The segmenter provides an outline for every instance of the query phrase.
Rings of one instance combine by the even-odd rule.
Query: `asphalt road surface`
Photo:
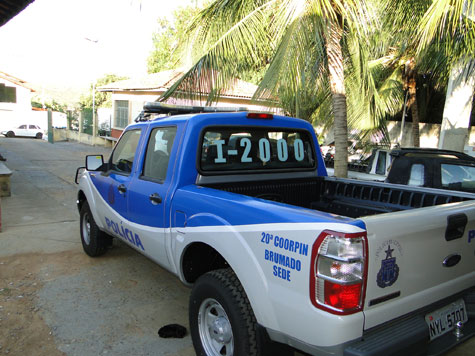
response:
[[[85,154],[103,154],[108,159],[110,149],[65,142],[51,144],[43,140],[0,137],[0,154],[7,159],[6,164],[13,172],[11,179],[11,196],[1,199],[0,268],[0,355],[73,356],[104,355],[163,355],[194,356],[189,333],[182,339],[161,339],[156,332],[165,324],[178,323],[188,328],[188,303],[189,289],[181,284],[177,278],[115,239],[113,247],[105,256],[93,259],[83,254],[79,233],[79,216],[76,206],[77,187],[74,183],[76,168],[84,165]],[[450,356],[475,355],[475,338],[446,354]]]

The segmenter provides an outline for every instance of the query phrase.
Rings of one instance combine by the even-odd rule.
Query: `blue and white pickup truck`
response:
[[[101,156],[87,156],[85,169],[79,170],[75,180],[79,183],[78,203],[82,244],[86,253],[94,257],[105,253],[114,236],[168,270],[192,288],[189,307],[189,320],[192,339],[197,355],[283,355],[296,349],[312,355],[396,355],[440,354],[475,334],[475,194],[328,177],[313,128],[309,123],[295,118],[248,112],[192,113],[206,109],[196,108],[187,114],[152,118],[167,107],[150,102],[144,106],[150,120],[135,123],[126,128],[106,163]]]

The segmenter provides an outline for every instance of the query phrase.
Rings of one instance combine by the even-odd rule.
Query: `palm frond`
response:
[[[209,40],[206,35],[202,36],[198,35],[197,41],[204,45],[201,57],[185,75],[163,94],[160,100],[165,100],[171,96],[202,100],[204,95],[208,93],[207,103],[217,101],[221,93],[230,88],[243,69],[256,66],[261,62],[260,52],[263,45],[268,45],[268,38],[266,28],[271,10],[269,8],[274,1],[270,1],[256,8],[238,21],[206,49]],[[202,19],[205,24],[209,22],[219,22],[220,18],[211,18],[206,20]],[[198,32],[202,30],[197,27]],[[226,1],[217,1],[221,3]]]
[[[315,91],[316,79],[323,75],[325,63],[324,40],[315,29],[319,24],[311,14],[296,20],[287,28],[273,57],[270,65],[254,96],[257,99],[266,99],[282,94],[286,87],[291,90],[297,91],[300,88],[306,88],[306,90]]]
[[[416,37],[418,44],[418,53],[424,51],[427,47],[433,43],[438,45],[445,50],[446,54],[456,59],[468,61],[467,54],[473,54],[475,51],[475,31],[474,6],[472,1],[462,0],[434,0],[418,24],[418,29]]]

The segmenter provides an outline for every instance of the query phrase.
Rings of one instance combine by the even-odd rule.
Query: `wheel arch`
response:
[[[83,205],[86,200],[87,202],[87,198],[85,194],[82,190],[80,190],[78,191],[77,202],[77,207],[79,212],[80,212]]]
[[[256,328],[258,343],[267,350],[264,355],[273,355],[278,354],[284,356],[289,356],[293,355],[293,351],[288,345],[277,343],[272,341],[266,329],[262,323],[265,319],[262,318],[262,314],[272,318],[273,313],[270,303],[264,303],[264,309],[262,304],[257,301],[253,295],[249,293],[249,288],[254,288],[261,283],[258,277],[256,284],[246,286],[243,282],[243,271],[237,272],[228,262],[219,251],[206,243],[202,242],[193,242],[187,246],[182,255],[181,266],[183,279],[187,283],[192,284],[201,276],[211,271],[228,268],[231,269],[242,287],[250,304],[254,316],[257,323]],[[200,262],[207,259],[210,258],[210,264],[205,264]],[[257,277],[257,273],[252,276]]]
[[[226,268],[231,268],[242,285],[247,296],[258,322],[264,325],[275,322],[273,307],[270,303],[265,303],[262,296],[269,293],[269,286],[262,269],[249,247],[238,244],[231,246],[223,242],[211,245],[204,240],[196,241],[196,240],[185,247],[181,255],[180,264],[180,272],[182,280],[189,285],[193,284],[198,278],[208,272],[219,269]]]
[[[203,242],[193,242],[187,246],[183,252],[181,259],[181,269],[184,280],[186,283],[193,284],[201,275],[214,270],[231,267],[226,260],[218,251],[209,245]]]
[[[94,199],[94,196],[90,182],[81,177],[80,183],[80,187],[77,194],[77,207],[80,214],[81,209],[85,202],[87,202],[97,225],[98,225],[100,229],[107,232],[105,228],[104,224],[98,213],[96,205],[96,199]]]

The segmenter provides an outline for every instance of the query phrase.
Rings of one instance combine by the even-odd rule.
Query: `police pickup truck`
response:
[[[86,156],[86,165],[76,176],[82,245],[87,254],[94,257],[105,253],[113,238],[117,238],[174,274],[184,283],[192,287],[189,306],[189,322],[196,355],[282,355],[296,349],[312,355],[396,355],[439,354],[475,335],[475,195],[467,193],[328,177],[313,128],[309,123],[295,118],[251,112],[206,112],[206,108],[192,108],[185,114],[154,118],[157,113],[181,111],[156,103],[147,103],[144,108],[144,120],[127,126],[106,163],[101,156]]]

